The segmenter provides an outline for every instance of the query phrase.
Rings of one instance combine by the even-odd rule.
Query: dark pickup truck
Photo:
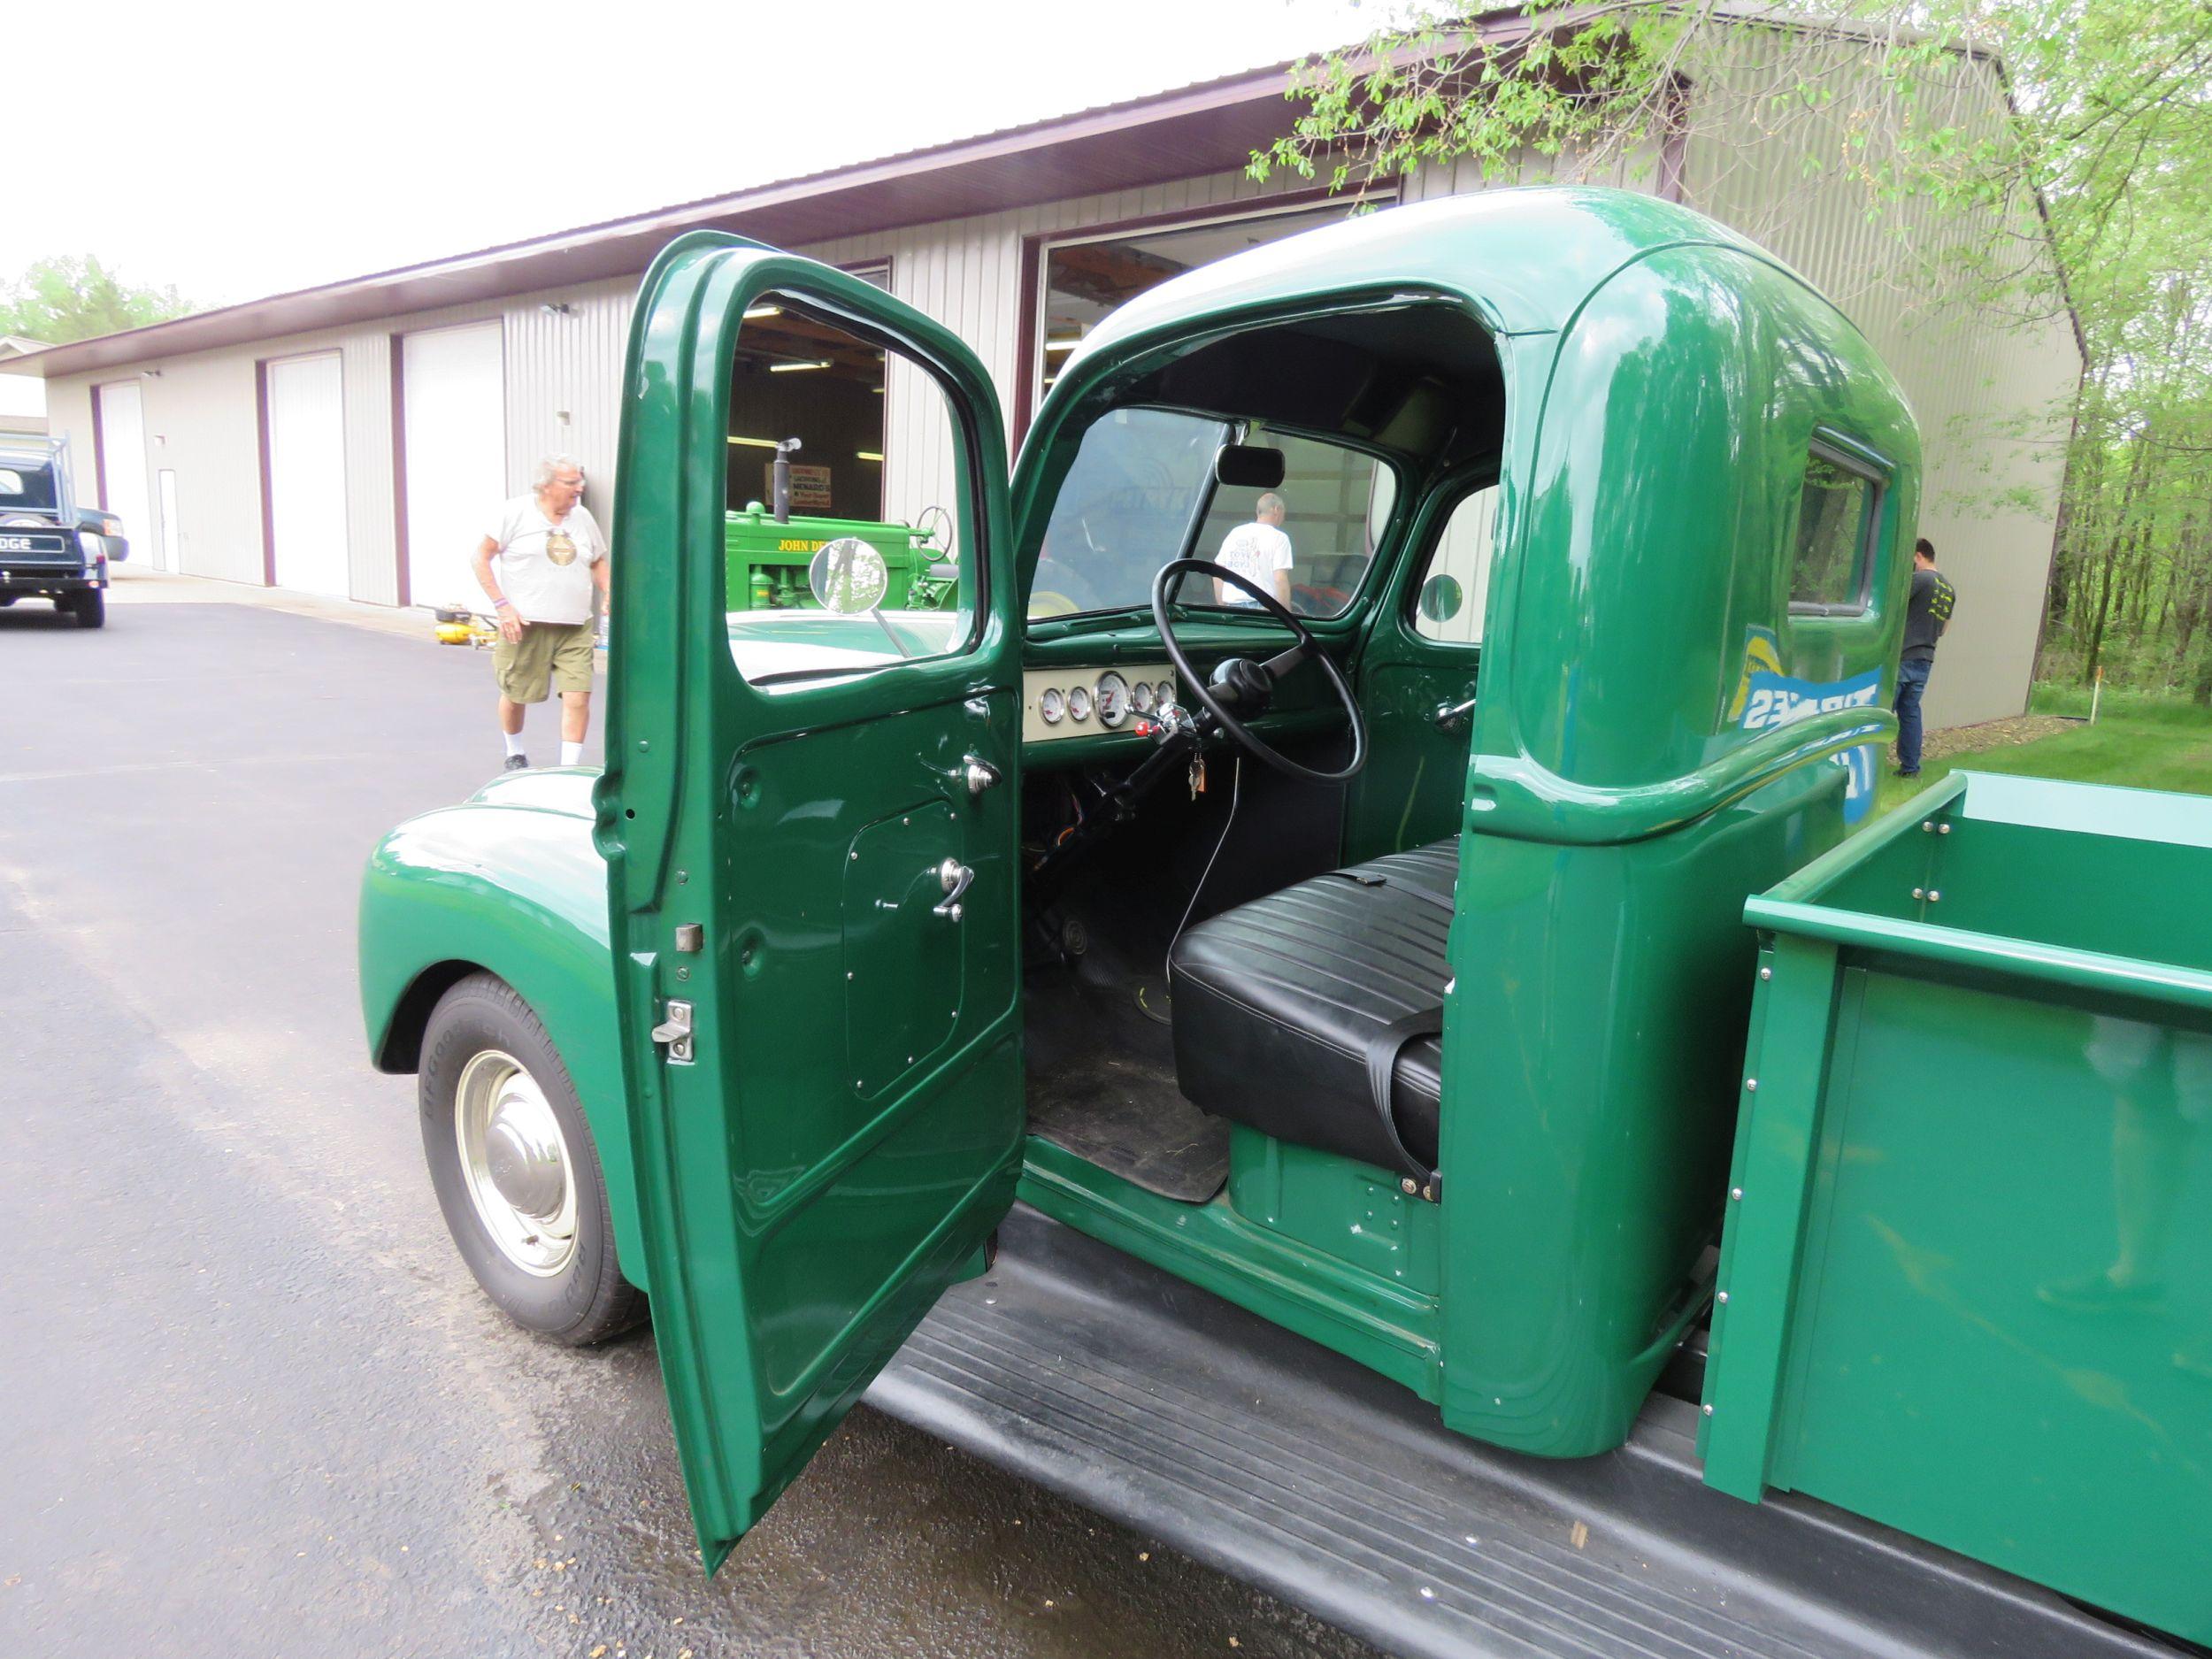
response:
[[[94,508],[78,508],[73,500],[65,439],[0,436],[0,608],[27,595],[49,599],[85,627],[103,626],[110,563],[128,557],[121,520]]]

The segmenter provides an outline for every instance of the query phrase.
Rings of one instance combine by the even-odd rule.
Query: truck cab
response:
[[[1068,348],[1013,466],[991,377],[965,343],[877,288],[819,264],[723,234],[684,236],[647,273],[635,313],[622,438],[606,769],[521,775],[394,832],[371,861],[362,909],[363,986],[376,1063],[421,1075],[426,1145],[457,1240],[490,1292],[535,1329],[595,1340],[648,1296],[704,1558],[716,1566],[941,1302],[1024,1249],[1115,1264],[1082,1305],[1110,1323],[1198,1291],[1226,1306],[1219,1363],[1258,1365],[1280,1337],[1332,1353],[1433,1434],[1561,1492],[1634,1452],[1655,1410],[1692,1410],[1718,1271],[1759,949],[1744,905],[1840,846],[1867,814],[1893,687],[1918,492],[1918,437],[1898,386],[1849,320],[1771,255],[1682,207],[1617,191],[1519,189],[1374,214],[1220,261],[1129,302]],[[757,316],[902,412],[885,499],[940,507],[931,604],[885,603],[894,577],[868,536],[832,537],[809,554],[809,606],[758,606],[733,583],[734,444],[790,424],[789,380],[748,338]],[[1419,1648],[1353,1588],[1332,1614]],[[1078,1463],[1051,1478],[1103,1503],[1112,1483]],[[1171,1412],[1128,1431],[1177,1458]],[[1020,1362],[977,1336],[971,1371]]]

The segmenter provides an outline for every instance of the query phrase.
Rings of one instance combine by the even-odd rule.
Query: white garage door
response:
[[[120,518],[133,552],[157,568],[174,569],[157,558],[158,540],[149,508],[142,388],[135,380],[97,387],[100,453],[100,503],[104,510]],[[75,480],[81,487],[82,474]]]
[[[276,585],[300,591],[340,596],[349,594],[342,364],[338,353],[272,361],[266,366],[271,516]]]
[[[471,566],[472,557],[510,493],[506,479],[503,330],[495,322],[411,334],[403,338],[402,380],[409,598],[416,605],[462,604],[480,610],[487,603]]]

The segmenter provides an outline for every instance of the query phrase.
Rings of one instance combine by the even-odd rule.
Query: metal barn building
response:
[[[1191,265],[1341,216],[1348,203],[1291,176],[1256,183],[1244,164],[1290,119],[1282,65],[893,157],[50,349],[12,365],[45,375],[50,423],[97,475],[78,486],[131,526],[134,565],[396,605],[437,603],[475,593],[466,560],[497,503],[523,488],[538,457],[565,450],[586,465],[595,512],[610,521],[622,357],[635,281],[660,246],[688,228],[728,228],[864,273],[965,337],[993,372],[1016,440],[1067,345],[1110,305]],[[1697,127],[1617,181],[1685,201],[1744,229],[1802,271],[1852,314],[1898,373],[1919,416],[1929,459],[1923,520],[1962,598],[1928,703],[1934,723],[1962,724],[2019,712],[2027,695],[2052,548],[2065,403],[2081,374],[2080,344],[2065,315],[2023,326],[1944,298],[1938,246],[1906,282],[1898,273],[1896,227],[1870,224],[1862,190],[1826,172],[1809,179],[1791,142]],[[881,517],[906,519],[937,495],[937,458],[907,437],[908,414],[895,379],[881,400],[880,437],[841,459],[869,465]],[[1474,166],[1429,170],[1381,199],[1408,201],[1484,187]],[[1965,66],[1995,126],[2006,119],[2001,83],[1986,60]]]

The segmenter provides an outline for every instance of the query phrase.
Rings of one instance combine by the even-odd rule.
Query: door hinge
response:
[[[693,1004],[688,1001],[672,999],[664,1003],[665,1018],[649,1033],[654,1043],[667,1045],[667,1061],[673,1064],[690,1064],[695,1063],[693,1014]]]

